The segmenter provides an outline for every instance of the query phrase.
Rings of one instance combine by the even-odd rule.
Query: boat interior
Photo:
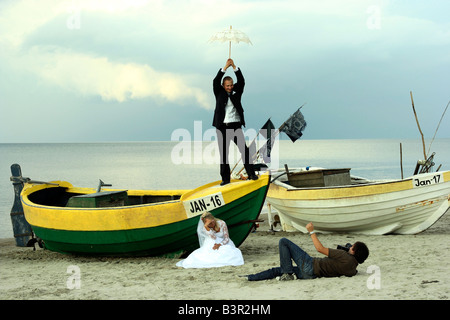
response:
[[[55,187],[53,188],[46,188],[35,192],[29,195],[28,197],[30,201],[36,204],[48,206],[63,207],[80,207],[89,208],[112,207],[128,206],[148,204],[177,200],[181,198],[181,194],[169,194],[165,195],[160,192],[157,194],[151,194],[151,190],[148,194],[129,194],[128,190],[110,191],[104,191],[92,193],[78,193],[70,192],[68,188],[64,187]]]
[[[285,171],[280,170],[278,182],[283,183],[295,188],[307,188],[326,187],[345,186],[363,184],[373,182],[366,179],[350,175],[350,168],[326,169],[327,168],[312,167],[289,169],[285,164]]]

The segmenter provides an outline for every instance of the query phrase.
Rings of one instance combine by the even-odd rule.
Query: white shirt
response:
[[[225,117],[223,122],[226,123],[236,122],[240,122],[240,118],[238,113],[230,98],[228,98],[228,101],[226,106],[225,107]]]
[[[240,117],[237,111],[230,98],[228,98],[227,104],[225,107],[225,117],[223,122],[225,123],[240,122]],[[237,66],[234,70],[235,73],[239,68]],[[225,72],[225,71],[222,67],[222,71]],[[233,90],[231,94],[234,94]]]

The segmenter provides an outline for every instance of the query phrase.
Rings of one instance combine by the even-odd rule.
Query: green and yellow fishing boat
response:
[[[139,255],[158,256],[163,255],[176,257],[194,250],[199,246],[196,230],[199,217],[204,211],[210,211],[214,216],[227,222],[230,236],[236,246],[241,245],[255,226],[265,200],[271,175],[264,173],[256,180],[245,181],[235,180],[224,186],[220,186],[220,181],[213,182],[192,190],[128,190],[104,189],[100,192],[90,188],[78,188],[65,181],[53,181],[49,183],[38,183],[31,181],[25,183],[21,196],[25,217],[36,237],[42,241],[45,248],[56,252],[84,255]]]

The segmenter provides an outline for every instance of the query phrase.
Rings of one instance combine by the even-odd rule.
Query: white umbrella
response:
[[[218,32],[210,38],[208,42],[229,42],[229,58],[231,58],[231,42],[236,43],[243,42],[248,44],[252,44],[252,43],[249,38],[246,34],[238,30],[234,29],[233,30],[231,25],[230,27]]]

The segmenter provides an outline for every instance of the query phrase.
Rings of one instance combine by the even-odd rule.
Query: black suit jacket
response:
[[[214,94],[216,98],[216,104],[215,108],[213,121],[212,125],[217,128],[221,127],[223,125],[223,121],[225,117],[225,107],[227,104],[229,96],[239,115],[241,125],[245,126],[244,113],[241,102],[241,98],[244,90],[245,82],[244,78],[240,69],[240,67],[235,73],[237,80],[234,84],[233,90],[230,97],[223,87],[221,81],[225,73],[220,69],[213,81],[213,88]]]

